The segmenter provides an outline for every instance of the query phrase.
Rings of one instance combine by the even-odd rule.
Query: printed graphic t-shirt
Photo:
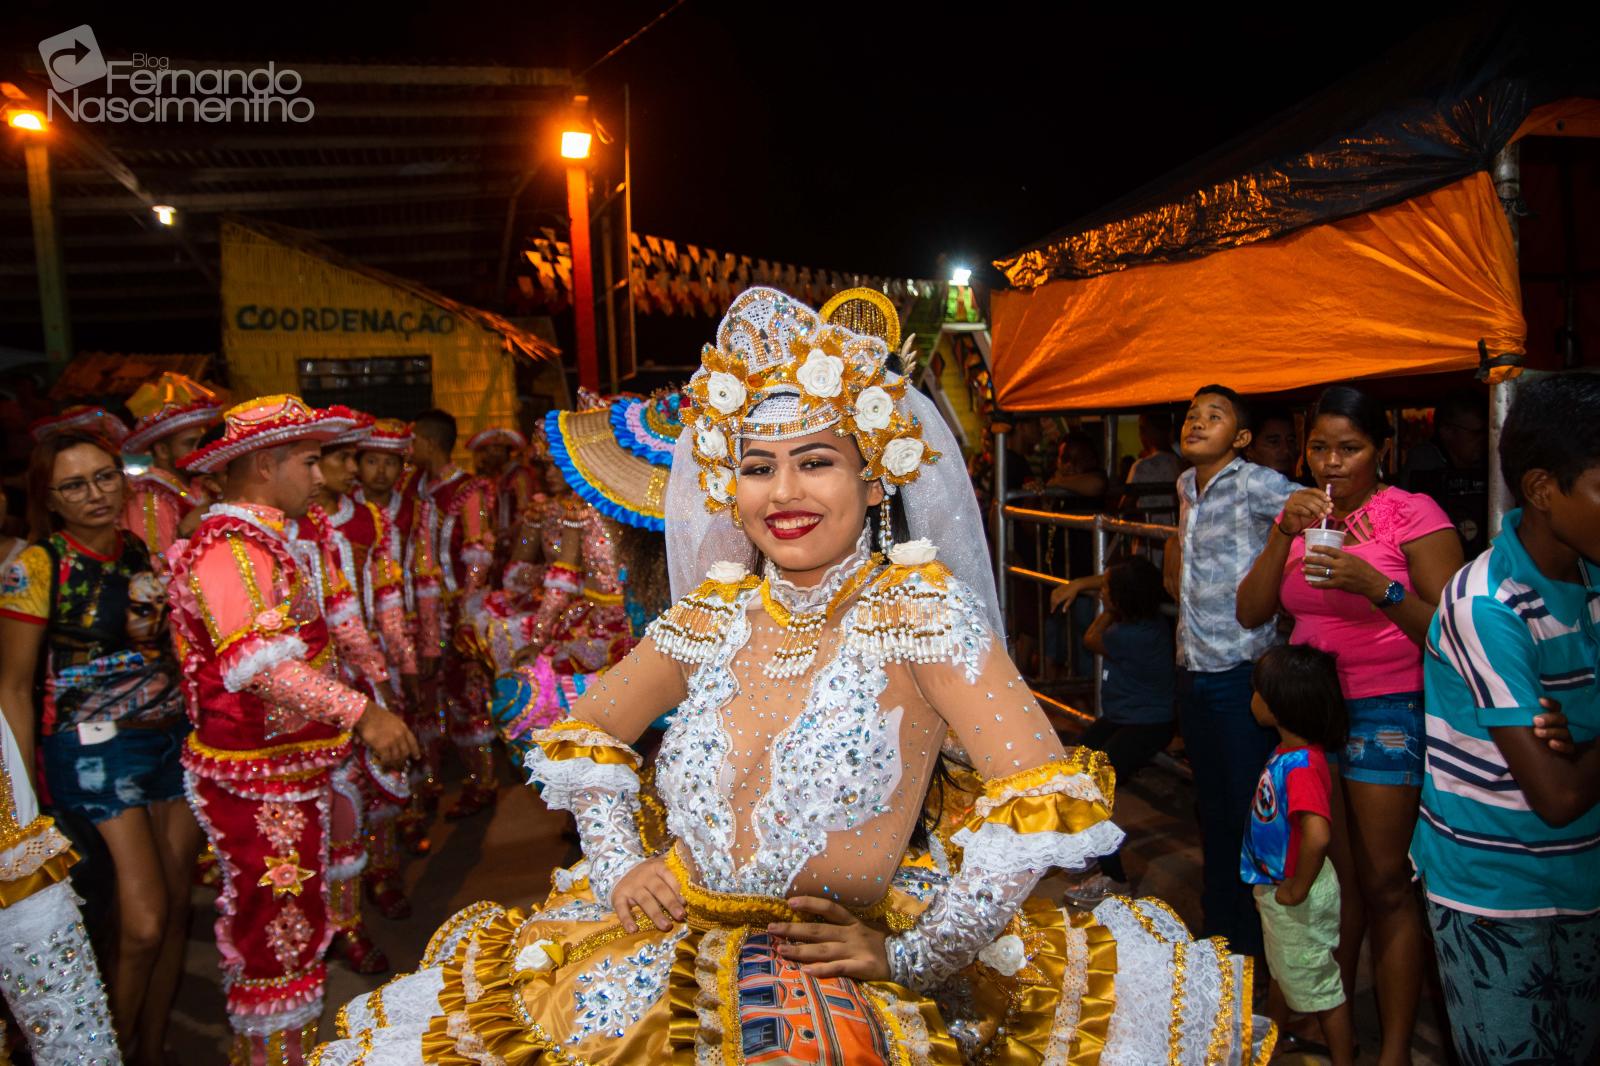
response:
[[[1276,884],[1291,878],[1296,871],[1301,832],[1297,813],[1313,813],[1331,820],[1331,776],[1325,753],[1321,747],[1280,748],[1274,751],[1259,780],[1252,808],[1250,825],[1243,844],[1240,869],[1241,878],[1249,884]]]

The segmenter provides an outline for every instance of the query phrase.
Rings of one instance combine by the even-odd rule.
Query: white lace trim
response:
[[[870,559],[870,527],[863,529],[851,554],[829,568],[815,585],[804,587],[797,586],[784,577],[782,571],[769,559],[765,565],[764,572],[773,599],[795,614],[804,614],[822,610],[839,590]]]
[[[1105,798],[1091,776],[1087,773],[1066,771],[1060,775],[1033,787],[1008,787],[991,796],[987,793],[979,797],[974,803],[973,814],[978,817],[986,817],[1013,799],[1059,794],[1093,803],[1106,803]]]
[[[228,691],[237,693],[242,691],[259,675],[286,661],[305,660],[309,654],[306,645],[297,635],[285,635],[271,638],[263,638],[263,643],[255,649],[241,656],[222,672],[222,682]]]
[[[587,757],[553,760],[546,755],[536,744],[528,751],[524,764],[529,773],[529,783],[541,786],[541,798],[550,809],[578,812],[577,793],[585,791],[603,791],[626,795],[638,795],[639,778],[632,766],[627,764],[600,764]]]
[[[0,881],[14,881],[35,873],[50,859],[66,851],[71,847],[71,842],[51,823],[41,831],[31,835],[8,850],[0,860]]]
[[[1086,867],[1091,859],[1110,853],[1120,845],[1126,834],[1112,822],[1103,821],[1076,833],[1045,831],[1019,833],[1004,823],[986,822],[975,831],[964,828],[952,835],[952,842],[963,849],[962,870],[1000,876],[1009,875],[1027,870],[1041,873],[1053,867],[1076,870]]]

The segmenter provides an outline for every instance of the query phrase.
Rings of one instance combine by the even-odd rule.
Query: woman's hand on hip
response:
[[[778,939],[777,952],[781,957],[800,964],[803,971],[814,977],[844,976],[860,980],[889,980],[890,973],[886,949],[886,934],[862,922],[837,902],[817,897],[799,897],[788,900],[790,908],[821,918],[819,922],[771,923],[768,927],[768,933]]]
[[[668,868],[664,856],[639,862],[621,878],[612,894],[611,904],[623,927],[629,933],[637,932],[639,926],[632,915],[636,906],[648,917],[658,930],[666,931],[687,917],[685,904],[677,881]]]

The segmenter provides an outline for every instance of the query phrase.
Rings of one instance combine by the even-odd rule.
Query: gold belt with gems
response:
[[[764,896],[716,892],[694,882],[688,869],[677,850],[673,848],[665,856],[666,866],[679,883],[690,924],[702,926],[737,925],[754,927],[776,922],[815,922],[817,917],[790,908],[785,901]],[[867,908],[848,908],[863,922],[884,924],[891,932],[904,932],[913,927],[916,920],[914,916],[896,909],[891,895],[887,894]]]

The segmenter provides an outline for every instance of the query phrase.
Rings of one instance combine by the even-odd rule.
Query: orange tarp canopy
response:
[[[1532,109],[1511,139],[1517,142],[1527,136],[1559,136],[1593,138],[1600,137],[1600,100],[1578,97],[1555,101]]]
[[[1481,173],[1388,208],[1180,263],[1147,265],[1084,279],[1053,281],[1034,290],[997,292],[992,299],[993,369],[998,405],[1009,412],[1113,409],[1187,400],[1202,383],[1221,382],[1243,393],[1261,393],[1362,378],[1452,371],[1476,367],[1480,337],[1493,355],[1524,352],[1526,331],[1510,230],[1487,173]]]

